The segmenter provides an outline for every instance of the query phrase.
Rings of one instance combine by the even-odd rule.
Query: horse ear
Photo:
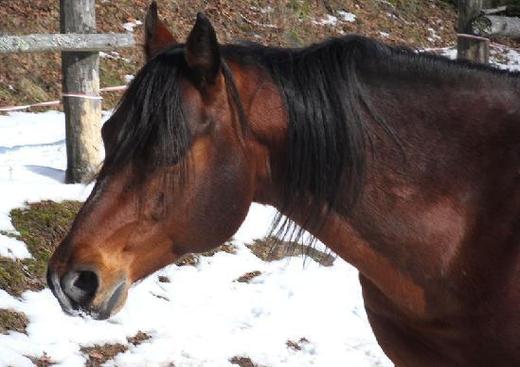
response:
[[[158,18],[157,5],[155,0],[149,6],[145,19],[145,26],[144,28],[145,32],[144,39],[145,37],[144,49],[147,62],[148,61],[165,48],[170,45],[178,43],[174,37],[162,21]]]
[[[199,12],[194,26],[188,37],[185,48],[185,55],[186,61],[191,70],[194,71],[198,79],[203,83],[214,83],[220,69],[221,64],[219,47],[215,31],[212,25],[208,19],[203,13]]]

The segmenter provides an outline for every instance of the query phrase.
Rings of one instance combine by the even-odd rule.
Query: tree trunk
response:
[[[475,18],[479,16],[481,11],[483,7],[483,0],[459,0],[458,11],[458,34],[470,34],[472,31],[471,27],[471,23]]]

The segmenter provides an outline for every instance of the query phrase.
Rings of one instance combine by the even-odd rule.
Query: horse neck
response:
[[[397,80],[395,75],[384,75],[384,67],[366,79],[371,96],[378,104],[379,111],[402,144],[402,149],[380,129],[373,119],[369,122],[376,132],[368,162],[366,183],[361,198],[352,214],[346,214],[341,205],[330,212],[322,226],[310,232],[352,265],[395,303],[416,315],[426,311],[426,298],[424,291],[427,285],[466,265],[465,255],[469,258],[476,245],[467,242],[476,223],[475,213],[482,207],[490,204],[483,201],[483,194],[491,194],[488,199],[503,202],[503,194],[513,192],[512,177],[520,165],[514,141],[519,135],[520,110],[511,100],[520,97],[510,83],[493,77],[490,73],[480,72],[480,78],[492,80],[497,88],[490,91],[469,89],[467,85],[438,78],[427,84],[409,79]],[[257,72],[247,78],[248,82],[242,84],[242,90],[248,90],[246,98],[258,171],[256,202],[270,204],[282,210],[283,183],[277,176],[284,167],[276,164],[283,162],[284,146],[287,141],[287,114],[279,90],[266,74]],[[494,191],[492,182],[486,182],[481,172],[495,173],[495,183],[508,189],[501,193]],[[298,215],[308,209],[303,203],[298,211],[293,209],[291,219],[300,224],[304,221]],[[508,161],[504,161],[500,145],[507,146]],[[520,197],[515,193],[511,205],[520,207]],[[476,270],[479,264],[472,264]]]
[[[275,208],[281,193],[277,184],[278,170],[277,163],[283,160],[279,158],[287,139],[288,122],[283,99],[277,87],[266,72],[261,68],[249,66],[244,67],[237,63],[227,61],[233,72],[234,78],[249,125],[247,144],[251,159],[254,163],[256,176],[254,201],[275,206]]]

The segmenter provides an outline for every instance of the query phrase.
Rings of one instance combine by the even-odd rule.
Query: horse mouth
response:
[[[63,311],[70,316],[89,316],[96,320],[106,320],[116,313],[121,309],[125,302],[128,289],[128,284],[125,279],[120,281],[107,292],[105,292],[109,295],[99,302],[95,302],[97,299],[87,305],[81,304],[68,297],[63,290],[58,274],[54,272],[48,271],[47,276],[48,285],[53,294],[57,299]]]
[[[119,284],[114,287],[111,295],[102,303],[100,307],[96,307],[95,309],[91,309],[89,313],[91,317],[97,320],[104,320],[109,318],[114,314],[118,312],[123,305],[126,298],[127,290],[127,284],[125,281],[121,281]]]

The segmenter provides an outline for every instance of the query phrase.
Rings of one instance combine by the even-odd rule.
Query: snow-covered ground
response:
[[[28,356],[39,358],[44,355],[58,366],[84,366],[86,358],[79,348],[96,344],[115,343],[129,344],[129,349],[106,364],[110,366],[167,366],[173,363],[176,367],[233,366],[228,360],[235,356],[249,357],[257,366],[335,366],[339,364],[356,367],[391,366],[376,342],[366,319],[356,270],[338,258],[332,267],[323,267],[310,260],[304,261],[299,257],[268,263],[257,258],[242,244],[263,236],[274,212],[271,208],[254,205],[246,221],[236,235],[238,254],[219,253],[212,257],[203,257],[197,266],[170,266],[152,275],[132,288],[126,305],[120,313],[106,321],[65,316],[49,290],[25,292],[19,300],[0,290],[0,308],[9,308],[26,314],[30,322],[26,334],[14,332],[0,336],[0,366],[33,366]],[[66,161],[64,139],[64,117],[60,112],[50,111],[45,113],[15,113],[0,117],[0,229],[13,231],[8,215],[11,208],[23,206],[26,201],[84,199],[92,188],[81,185],[63,185]],[[24,244],[5,236],[0,236],[0,255],[14,258],[30,256]],[[126,338],[136,335],[138,331],[146,332],[152,338],[137,346],[128,343]],[[263,273],[248,283],[235,282],[237,278],[252,270]],[[287,346],[288,341],[297,342],[303,338],[300,351]],[[169,277],[170,283],[159,282],[159,275]]]
[[[501,69],[512,71],[520,71],[520,49],[512,49],[502,45],[495,43],[491,43],[490,48],[490,64]],[[423,50],[429,52],[434,52],[449,58],[452,59],[457,59],[457,50],[456,46],[453,47],[449,47],[438,49],[429,49]]]

